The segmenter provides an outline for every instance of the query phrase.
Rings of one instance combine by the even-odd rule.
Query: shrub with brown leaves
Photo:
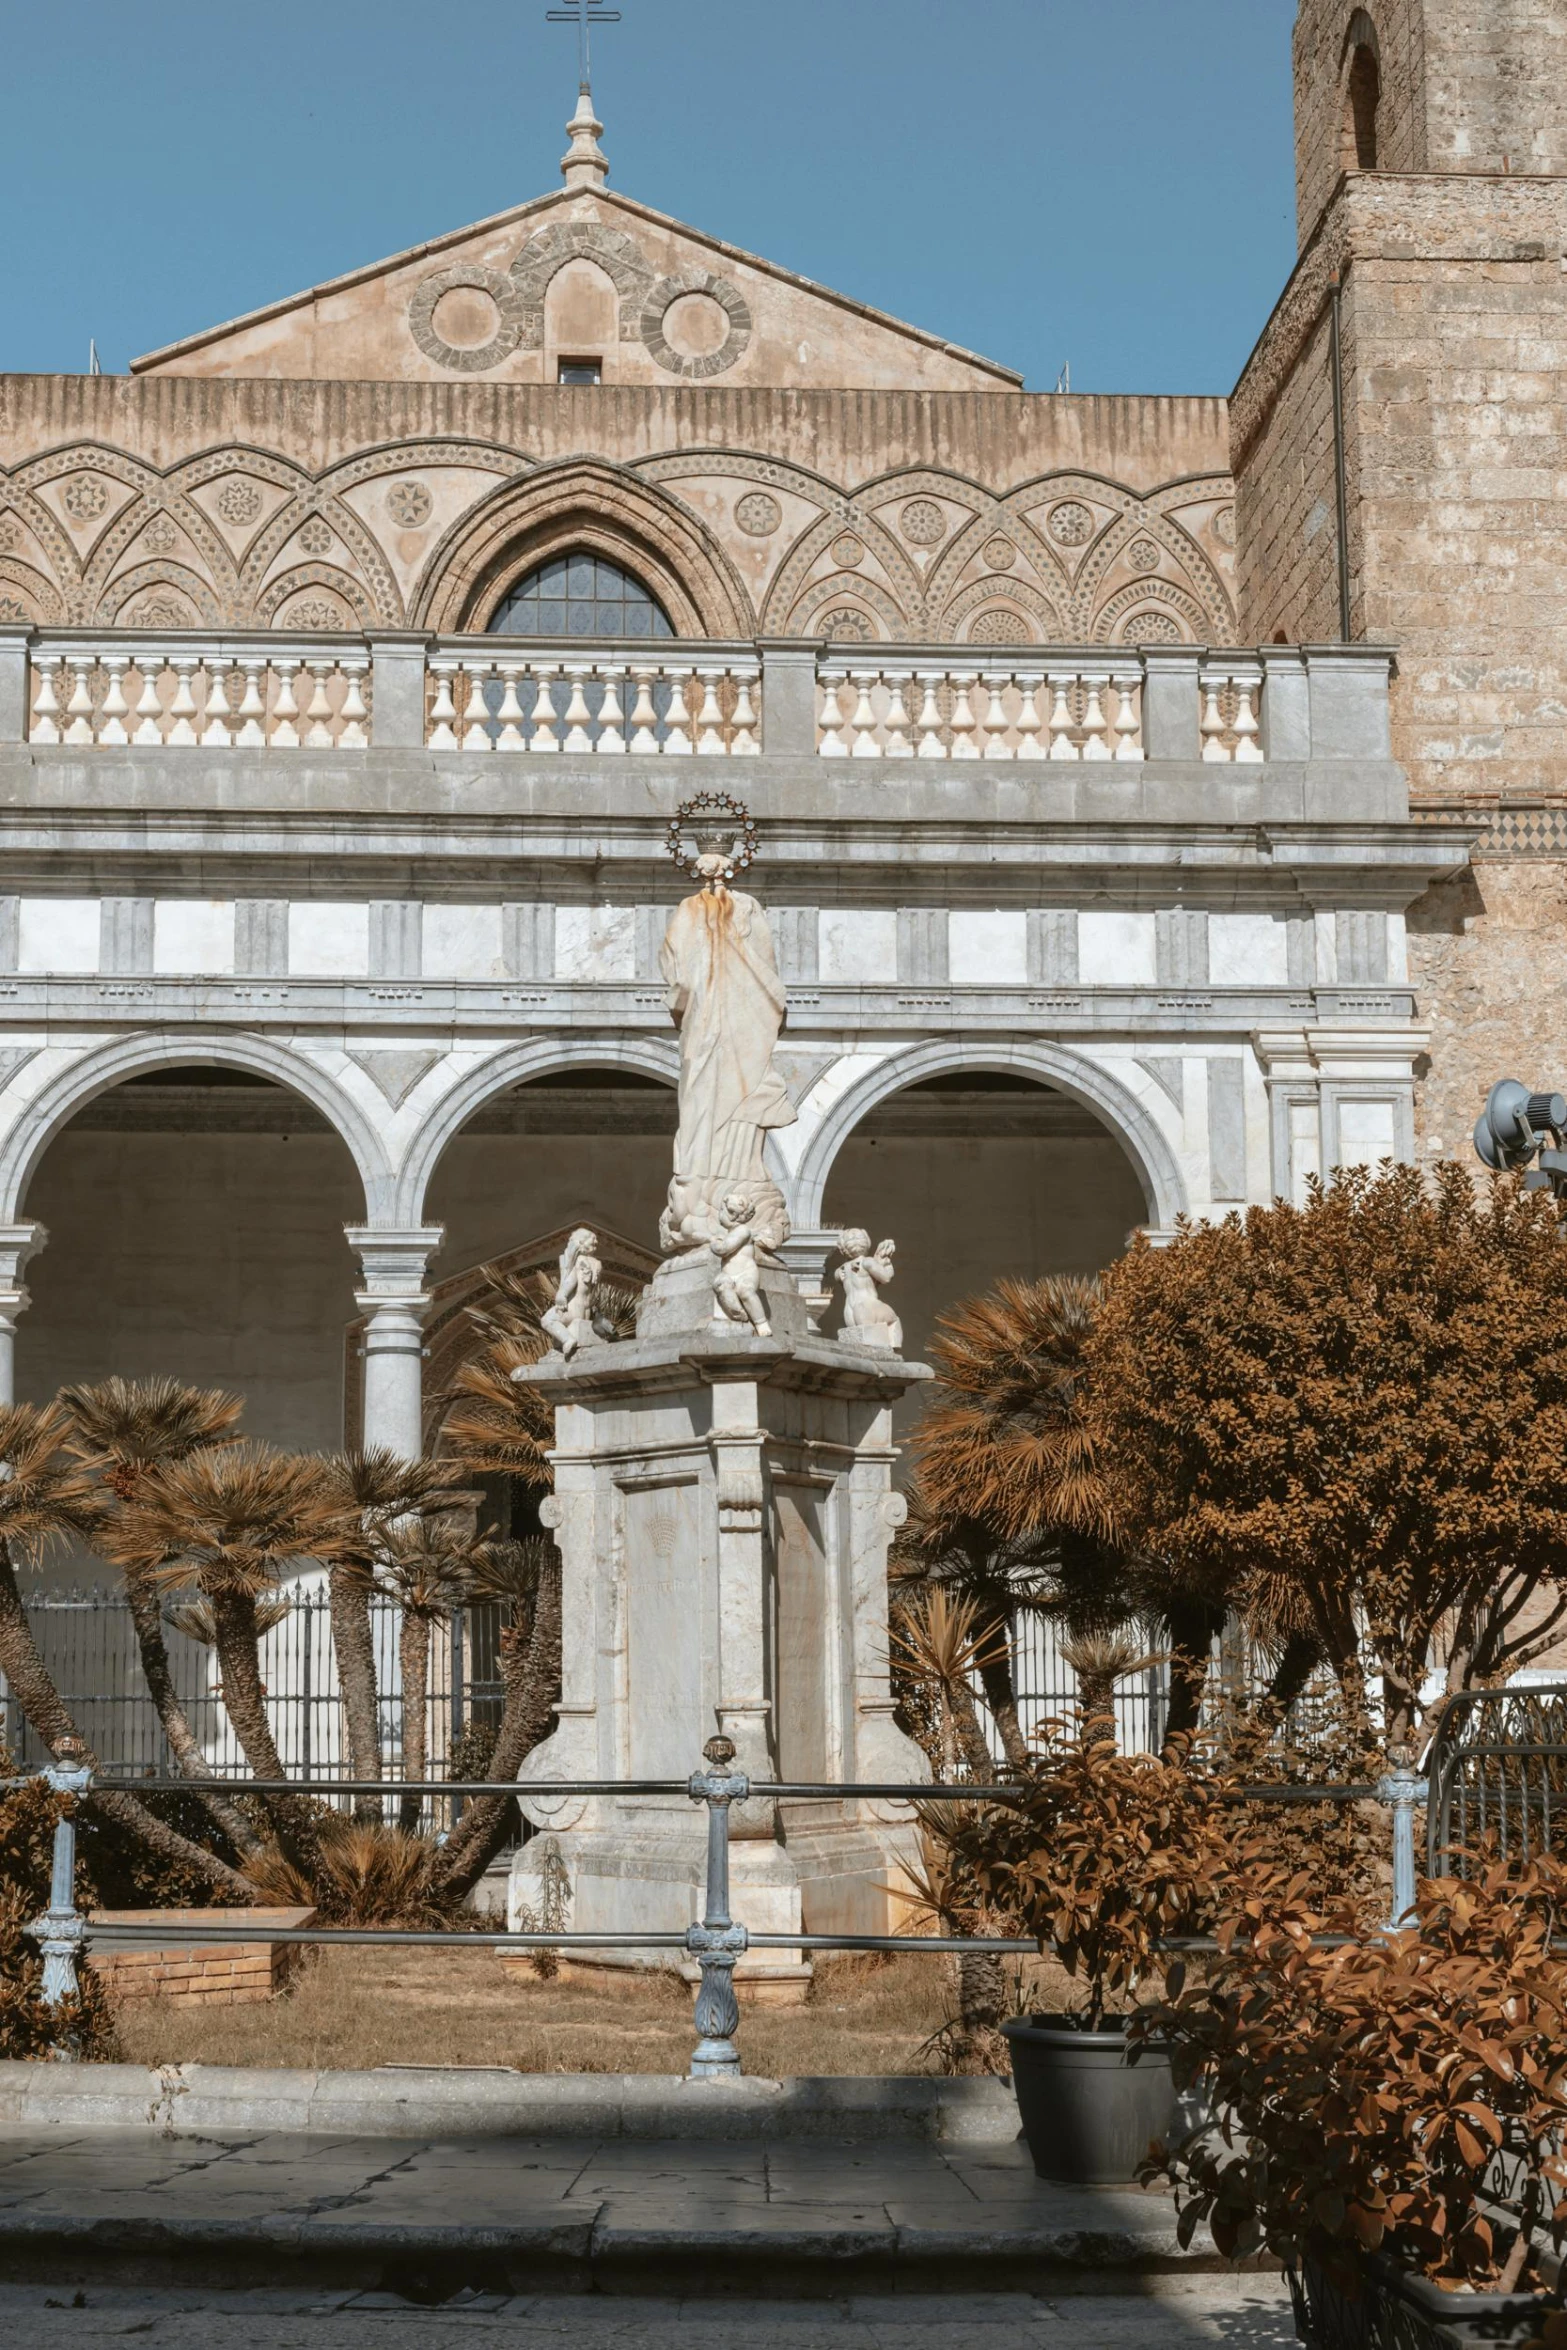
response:
[[[1238,2258],[1265,2249],[1295,2267],[1309,2256],[1344,2274],[1362,2253],[1381,2250],[1435,2282],[1510,2290],[1526,2280],[1531,2228],[1559,2247],[1567,2240],[1567,1966],[1550,1946],[1567,1920],[1567,1867],[1541,1860],[1514,1877],[1493,1857],[1475,1881],[1429,1880],[1419,1890],[1416,1925],[1325,1948],[1313,1936],[1355,1928],[1354,1917],[1316,1909],[1308,1875],[1261,1871],[1218,1926],[1222,1957],[1203,1983],[1186,1986],[1172,1967],[1167,2002],[1147,2015],[1143,2029],[1172,2043],[1178,2080],[1206,2090],[1218,2123],[1186,2145],[1158,2150],[1146,2174],[1175,2184],[1183,2244],[1205,2219],[1222,2254]],[[1484,2188],[1501,2149],[1520,2159],[1521,2187],[1507,2198],[1525,2222],[1516,2235],[1496,2223]]]
[[[54,1831],[60,1802],[41,1779],[33,1779],[18,1788],[0,1788],[0,2059],[39,2059],[66,2052],[82,2057],[108,2057],[114,2052],[110,2010],[97,1976],[82,1967],[83,1990],[77,2000],[46,2007],[42,1999],[42,1959],[36,1944],[22,1929],[48,1906]],[[0,1781],[13,1776],[16,1767],[4,1747],[0,1747]]]

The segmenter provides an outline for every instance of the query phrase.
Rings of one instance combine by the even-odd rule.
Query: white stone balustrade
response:
[[[870,656],[862,661],[829,660],[819,668],[818,751],[823,757],[1143,761],[1141,702],[1143,671],[1136,654],[1043,656],[1036,661],[957,659],[951,653],[929,659]]]
[[[1201,713],[1198,725],[1204,762],[1254,763],[1262,761],[1260,706],[1263,677],[1262,667],[1256,660],[1212,654],[1201,663],[1199,682]]]
[[[744,647],[692,646],[683,655],[619,644],[593,653],[471,639],[438,645],[428,656],[427,744],[430,749],[561,755],[751,756],[760,752],[761,669],[757,655]]]
[[[134,631],[55,640],[42,632],[30,650],[29,738],[33,743],[106,748],[147,747],[359,749],[370,744],[370,651],[362,645],[291,639],[149,638]]]

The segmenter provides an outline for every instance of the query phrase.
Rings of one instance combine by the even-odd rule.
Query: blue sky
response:
[[[620,0],[623,21],[600,34],[593,78],[615,185],[647,203],[1023,370],[1032,389],[1049,389],[1067,360],[1074,391],[1228,392],[1293,260],[1288,0]],[[554,187],[577,74],[574,33],[545,22],[544,0],[268,0],[264,10],[217,1],[0,0],[0,46],[10,86],[0,163],[0,370],[79,371],[95,335],[104,367]]]

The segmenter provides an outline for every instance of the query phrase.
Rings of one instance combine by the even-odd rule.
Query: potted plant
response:
[[[1184,2243],[1203,2219],[1227,2257],[1272,2252],[1290,2271],[1301,2338],[1323,2350],[1445,2350],[1468,2342],[1521,2343],[1543,2338],[1544,2315],[1560,2303],[1543,2290],[1541,2257],[1567,2239],[1567,1969],[1552,1945],[1567,1919],[1567,1868],[1541,1859],[1514,1877],[1489,1860],[1474,1881],[1426,1881],[1407,1930],[1362,1932],[1352,1911],[1325,1917],[1311,1907],[1308,1877],[1262,1872],[1219,1922],[1220,1958],[1199,1984],[1170,1969],[1166,1999],[1140,2026],[1173,2052],[1176,2081],[1205,2088],[1218,2121],[1182,2145],[1157,2149],[1144,2174],[1174,2183]]]
[[[953,1832],[953,1855],[993,1914],[1019,1933],[1034,1935],[1084,1987],[1081,2008],[1013,2017],[1004,2024],[1023,2127],[1038,2176],[1078,2184],[1130,2183],[1153,2142],[1169,2134],[1177,2104],[1169,2054],[1154,2035],[1132,2036],[1133,2002],[1146,1981],[1163,1976],[1165,1938],[1202,1931],[1226,1857],[1224,1825],[1211,1778],[1178,1747],[1165,1756],[1119,1754],[1109,1719],[1091,1716],[1074,1739],[1050,1733],[1017,1804],[987,1811]]]

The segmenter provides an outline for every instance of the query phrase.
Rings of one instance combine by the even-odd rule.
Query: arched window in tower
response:
[[[546,639],[570,638],[638,639],[674,637],[675,631],[664,608],[642,581],[607,558],[588,550],[573,550],[551,558],[527,574],[505,597],[487,624],[490,633]]]
[[[1380,95],[1380,76],[1376,30],[1365,10],[1357,9],[1350,25],[1346,43],[1347,67],[1340,161],[1343,170],[1374,170],[1378,168],[1377,118]]]

